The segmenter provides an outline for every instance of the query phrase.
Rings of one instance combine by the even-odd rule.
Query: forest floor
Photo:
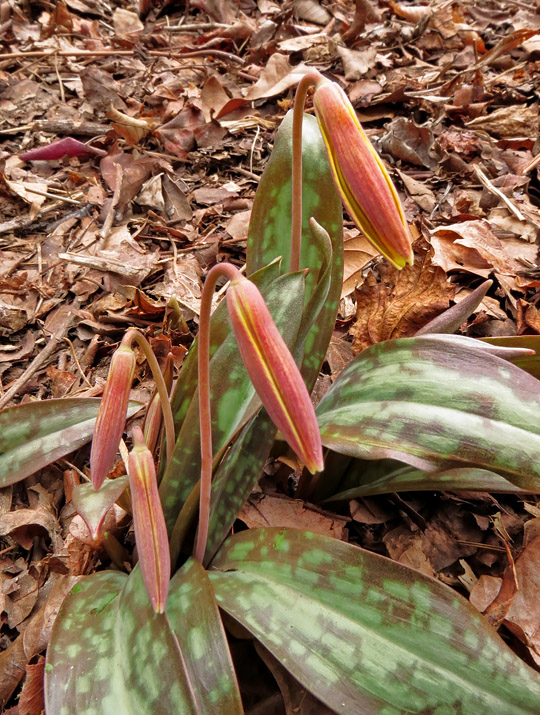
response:
[[[101,395],[112,353],[128,326],[139,326],[158,350],[172,350],[178,369],[196,331],[202,285],[209,267],[222,259],[243,265],[250,212],[257,185],[271,151],[275,131],[293,102],[295,84],[308,67],[315,67],[345,88],[367,133],[383,157],[400,194],[415,240],[416,264],[399,272],[382,259],[345,215],[345,278],[336,330],[317,389],[320,395],[352,357],[376,342],[410,335],[490,277],[490,292],[459,332],[473,337],[540,336],[538,240],[540,225],[540,184],[537,171],[540,74],[540,14],[534,0],[438,1],[423,5],[381,1],[373,6],[377,15],[361,29],[353,29],[354,3],[343,0],[199,0],[189,3],[143,3],[149,14],[142,20],[131,0],[4,1],[0,4],[0,407],[49,398]],[[247,527],[289,523],[356,543],[441,579],[467,596],[480,611],[487,611],[509,569],[523,580],[518,601],[512,596],[491,615],[493,624],[527,663],[540,669],[540,505],[537,497],[471,492],[394,493],[352,500],[333,512],[300,504],[282,492],[283,473],[277,481],[267,479],[240,515]],[[41,713],[43,658],[55,612],[75,578],[108,566],[108,553],[93,546],[70,501],[71,490],[88,464],[87,448],[19,483],[0,489],[0,704],[10,713]],[[260,670],[247,710],[260,713],[280,712],[277,684]],[[150,374],[140,365],[132,397],[146,402],[154,389]],[[63,138],[88,143],[85,155],[74,141],[65,143],[59,155],[20,156]],[[170,330],[169,298],[175,295],[183,311],[185,330]]]

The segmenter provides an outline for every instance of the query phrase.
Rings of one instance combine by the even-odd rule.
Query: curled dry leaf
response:
[[[455,286],[449,282],[444,271],[433,264],[430,253],[425,251],[417,256],[413,266],[407,266],[400,271],[387,265],[380,265],[380,279],[374,273],[370,273],[361,287],[356,291],[357,309],[357,319],[350,331],[353,337],[353,350],[355,354],[376,343],[393,338],[411,336],[426,323],[447,308],[455,293]]]

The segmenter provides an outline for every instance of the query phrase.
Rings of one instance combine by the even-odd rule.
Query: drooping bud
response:
[[[314,107],[326,148],[336,187],[351,217],[367,238],[396,268],[402,268],[408,263],[412,265],[414,259],[408,226],[396,190],[384,165],[365,133],[347,96],[337,84],[323,79],[317,86],[314,96]]]
[[[125,425],[130,391],[134,375],[136,363],[135,353],[129,346],[121,344],[112,357],[110,368],[96,422],[90,458],[90,469],[92,482],[95,489],[99,489],[114,463]]]
[[[230,319],[243,360],[250,378],[271,419],[280,430],[284,438],[312,474],[323,469],[323,456],[318,424],[308,390],[289,350],[275,324],[263,297],[254,283],[239,274],[231,282],[227,292],[227,302]]]
[[[169,586],[171,566],[169,546],[166,525],[158,490],[155,466],[152,454],[145,444],[142,430],[137,425],[133,430],[134,448],[129,454],[128,469],[132,503],[133,519],[139,562],[144,583],[155,613],[163,613],[165,606]]]

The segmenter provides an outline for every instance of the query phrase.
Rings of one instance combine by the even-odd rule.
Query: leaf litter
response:
[[[383,339],[411,336],[451,305],[464,299],[488,277],[494,280],[489,292],[460,330],[466,336],[531,340],[540,333],[538,244],[540,203],[538,120],[540,17],[530,2],[389,3],[312,0],[270,1],[199,0],[179,6],[169,2],[59,0],[55,3],[0,4],[0,406],[64,396],[100,396],[114,347],[128,326],[137,325],[153,341],[166,340],[178,368],[197,328],[202,281],[211,264],[225,259],[243,265],[250,211],[258,181],[271,150],[275,130],[292,102],[294,85],[313,66],[345,87],[371,140],[383,156],[400,193],[416,242],[416,264],[399,273],[385,264],[345,215],[345,276],[339,318],[316,393],[319,399],[353,355]],[[238,527],[290,522],[358,544],[429,573],[467,594],[526,660],[540,669],[539,602],[540,507],[535,496],[479,493],[408,493],[356,498],[324,510],[301,500],[293,465],[283,461],[268,464],[258,490],[243,509]],[[41,712],[43,657],[56,610],[76,579],[112,562],[129,569],[134,561],[130,517],[118,506],[109,514],[107,526],[119,545],[114,555],[92,541],[71,500],[89,460],[84,448],[20,483],[0,489],[0,706],[12,713]],[[269,657],[260,653],[277,680],[269,688],[261,669],[246,703],[248,711],[264,699],[285,704],[287,712],[323,712]],[[149,400],[154,386],[144,367],[139,367],[133,396]],[[330,455],[345,475],[348,458]]]

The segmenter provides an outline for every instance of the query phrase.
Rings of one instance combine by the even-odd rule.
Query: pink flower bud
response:
[[[169,586],[171,566],[169,545],[164,515],[159,496],[154,460],[144,441],[142,430],[137,425],[133,430],[134,448],[129,454],[128,469],[135,535],[142,577],[154,611],[161,614],[164,610]]]
[[[253,282],[240,275],[233,279],[227,292],[227,302],[230,319],[247,372],[267,412],[289,445],[312,473],[323,470],[323,456],[318,424],[308,391],[291,354],[276,326],[261,294]]]
[[[336,83],[323,80],[318,85],[314,95],[314,105],[321,132],[324,139],[335,184],[345,206],[356,224],[364,234],[387,259],[398,268],[402,268],[408,263],[412,264],[414,259],[408,226],[395,188],[381,160],[363,130],[354,110],[345,93]]]
[[[114,463],[125,425],[130,391],[134,375],[136,362],[135,354],[131,348],[121,344],[112,357],[110,368],[96,422],[90,458],[90,469],[92,482],[96,490],[100,487]]]

